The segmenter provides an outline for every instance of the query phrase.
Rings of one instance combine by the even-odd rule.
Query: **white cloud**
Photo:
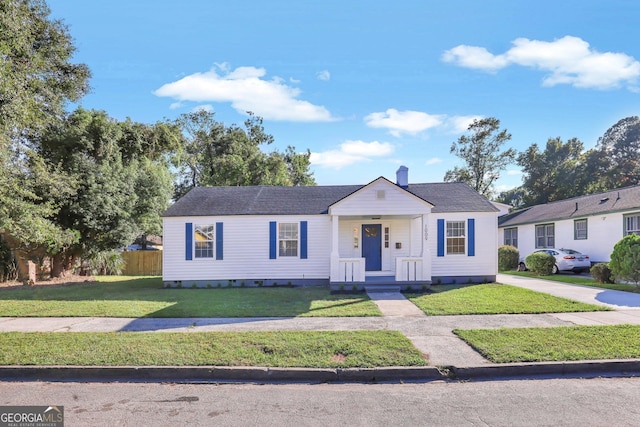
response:
[[[518,38],[512,42],[512,48],[500,55],[494,55],[482,47],[460,45],[445,52],[442,56],[443,61],[450,62],[463,67],[493,72],[511,65],[518,65],[537,69],[550,73],[543,78],[543,86],[554,86],[560,84],[569,84],[579,88],[610,89],[625,85],[632,91],[637,90],[637,83],[640,76],[640,63],[632,57],[623,53],[606,52],[602,53],[592,49],[588,43],[580,38],[571,36],[566,36],[551,42]]]
[[[490,53],[486,48],[473,46],[459,45],[449,50],[445,51],[442,57],[443,61],[448,62],[453,62],[460,66],[467,68],[480,69],[493,72],[503,68],[508,65],[508,61],[503,56],[499,55],[497,56]]]
[[[454,116],[447,119],[448,124],[452,128],[452,132],[457,133],[465,133],[468,129],[470,124],[472,124],[474,120],[480,120],[484,117],[480,116]]]
[[[425,165],[434,165],[440,163],[442,163],[443,160],[437,157],[433,157],[435,158],[428,159],[425,163]]]
[[[324,122],[336,120],[325,107],[316,105],[298,98],[301,93],[300,89],[288,85],[280,78],[276,77],[269,80],[264,79],[266,72],[265,68],[247,67],[239,67],[232,71],[227,63],[219,64],[208,72],[192,74],[162,86],[153,93],[157,96],[164,97],[170,97],[180,102],[228,102],[240,113],[250,111],[266,119],[286,121],[311,122]]]
[[[524,173],[520,170],[507,170],[506,173],[509,176],[519,176],[523,174]]]
[[[391,108],[383,112],[375,112],[367,115],[364,119],[367,126],[375,128],[384,128],[388,130],[390,134],[399,137],[403,134],[415,135],[429,129],[440,129],[452,133],[464,133],[472,122],[477,119],[482,119],[482,116],[475,115],[471,116],[448,116],[444,114],[430,114],[425,112],[413,111],[401,111]]]
[[[430,128],[434,128],[442,125],[443,121],[446,116],[442,115],[433,115],[423,112],[407,110],[401,111],[391,108],[383,112],[375,112],[367,115],[364,119],[367,126],[375,128],[387,128],[391,134],[397,137],[404,133],[414,135]]]
[[[325,81],[329,81],[331,77],[330,73],[328,70],[324,70],[317,73],[316,72],[316,77],[320,80]]]
[[[177,109],[183,107],[184,104],[181,102],[175,102],[171,104],[169,108],[172,109]]]
[[[511,190],[519,186],[516,185],[502,184],[500,185],[496,185],[495,188],[496,194],[497,194]]]
[[[337,170],[349,165],[356,163],[370,161],[374,158],[385,157],[391,155],[394,151],[394,146],[390,143],[374,141],[368,142],[357,140],[348,140],[340,145],[339,149],[311,153],[310,160],[313,165],[323,166]]]

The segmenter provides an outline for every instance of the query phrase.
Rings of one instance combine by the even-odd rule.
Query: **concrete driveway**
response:
[[[574,300],[590,304],[598,305],[616,310],[640,310],[640,294],[605,289],[587,286],[577,285],[505,274],[498,274],[496,279],[498,283],[508,284],[535,291],[547,293],[555,296]]]

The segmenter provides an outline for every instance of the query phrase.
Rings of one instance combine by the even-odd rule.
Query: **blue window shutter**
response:
[[[307,221],[301,221],[300,224],[300,258],[303,259],[307,259]]]
[[[437,222],[437,256],[440,257],[444,256],[445,252],[445,226],[444,219],[438,219]]]
[[[270,240],[269,251],[269,258],[272,259],[276,259],[277,249],[277,235],[276,222],[272,220],[269,224],[269,236]]]
[[[223,223],[221,222],[217,222],[216,225],[216,232],[215,236],[216,248],[216,260],[223,260]]]
[[[189,261],[192,260],[193,240],[193,224],[191,223],[186,223],[185,226],[185,260]]]
[[[468,219],[468,256],[475,256],[475,220],[473,219]]]

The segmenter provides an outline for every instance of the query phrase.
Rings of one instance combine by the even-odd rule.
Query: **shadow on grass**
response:
[[[289,288],[256,288],[174,289],[164,288],[160,278],[131,278],[119,281],[102,281],[62,286],[11,289],[0,293],[0,316],[15,317],[78,317],[82,316],[107,317],[199,318],[220,317],[242,318],[263,317],[294,317],[308,315],[326,310],[328,316],[338,316],[377,315],[364,307],[355,310],[350,315],[347,307],[365,303],[369,299],[365,296],[345,298],[331,295],[327,287]]]

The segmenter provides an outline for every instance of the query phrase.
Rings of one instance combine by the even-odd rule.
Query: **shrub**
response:
[[[105,251],[93,254],[88,260],[89,271],[91,275],[120,275],[125,267],[125,262],[121,255],[121,253],[115,250]]]
[[[502,271],[516,270],[518,266],[519,260],[519,251],[516,247],[509,245],[501,245],[498,249],[498,262],[499,270]]]
[[[537,275],[542,276],[551,275],[553,271],[553,267],[555,266],[555,258],[551,255],[547,253],[543,252],[536,252],[527,256],[525,262],[529,270],[533,273]]]
[[[627,235],[614,246],[609,267],[617,280],[622,280],[634,283],[637,285],[640,283],[640,235]]]
[[[591,267],[590,273],[597,283],[604,284],[609,283],[613,283],[612,277],[612,273],[607,263],[599,263]]]

